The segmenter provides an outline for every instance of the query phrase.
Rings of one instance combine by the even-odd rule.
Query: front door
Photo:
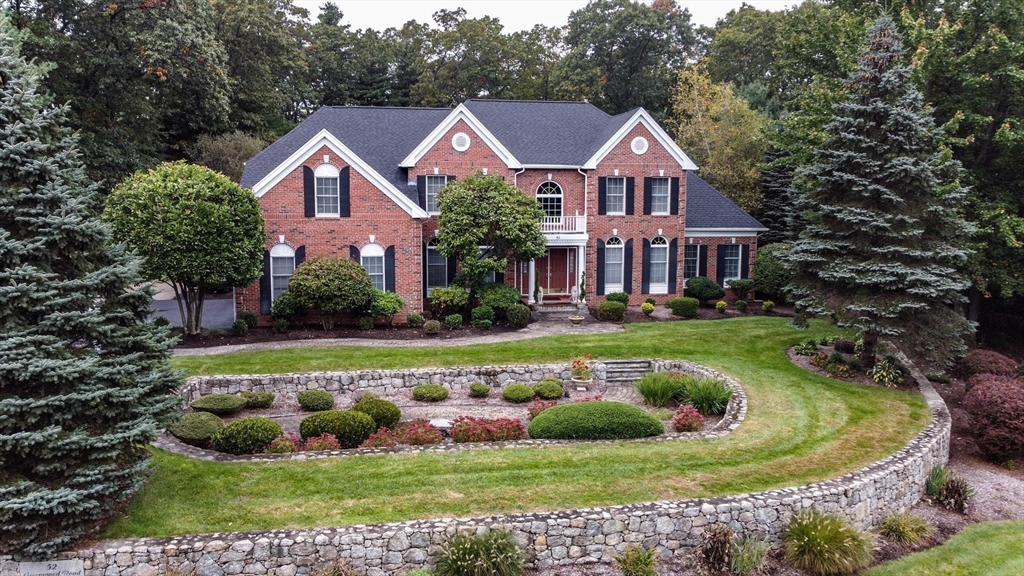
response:
[[[570,250],[566,248],[549,248],[546,256],[536,261],[536,273],[540,284],[545,294],[565,294],[569,293]]]

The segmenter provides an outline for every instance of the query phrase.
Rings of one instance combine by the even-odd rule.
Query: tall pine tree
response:
[[[72,132],[64,126],[66,108],[47,105],[39,91],[39,72],[22,58],[10,21],[0,13],[0,552],[27,559],[45,559],[99,525],[142,486],[147,464],[146,445],[156,437],[162,421],[174,412],[179,400],[172,394],[181,380],[167,362],[173,341],[168,331],[146,322],[152,299],[148,288],[139,288],[139,261],[108,241],[109,233],[98,217],[103,203],[96,186],[87,180]]]
[[[958,183],[959,167],[940,146],[940,132],[910,79],[911,69],[903,64],[904,51],[893,20],[883,16],[870,27],[868,45],[848,83],[847,99],[833,107],[833,118],[826,127],[827,141],[814,153],[815,163],[797,173],[807,185],[798,196],[798,209],[807,222],[788,259],[796,274],[791,290],[799,310],[811,315],[834,314],[840,325],[863,329],[864,347],[862,363],[873,366],[875,345],[879,336],[900,336],[935,361],[944,361],[963,348],[961,336],[969,326],[954,310],[968,284],[958,270],[966,262],[967,252],[956,243],[969,235],[969,226],[957,215],[966,191]]]

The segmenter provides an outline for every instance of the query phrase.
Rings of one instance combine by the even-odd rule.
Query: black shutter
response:
[[[675,215],[679,215],[679,188],[680,180],[677,176],[670,179],[670,214]]]
[[[607,187],[607,177],[600,177],[598,180],[598,215],[605,215],[607,212],[607,203],[606,199]],[[603,292],[599,293],[603,295]],[[603,285],[601,289],[603,290]]]
[[[741,279],[745,279],[749,278],[749,268],[750,246],[749,244],[743,244],[741,247],[740,274]]]
[[[649,240],[643,238],[642,253],[642,264],[641,287],[641,294],[650,294],[650,260],[651,244]]]
[[[447,282],[449,286],[453,282],[457,272],[457,259],[453,256],[447,258]]]
[[[505,274],[502,270],[502,272],[496,272],[495,275],[495,283],[500,284],[504,284],[505,278]]]
[[[304,262],[306,258],[306,249],[304,245],[298,247],[295,251],[295,266],[296,268]]]
[[[677,290],[678,253],[678,239],[672,239],[669,245],[668,276],[668,294],[675,294]]]
[[[350,217],[351,213],[350,190],[350,167],[345,167],[340,171],[339,178],[339,213],[340,217]]]
[[[707,277],[707,245],[697,245],[698,255],[698,276]]]
[[[361,265],[360,250],[354,245],[349,245],[349,253],[350,259]]]
[[[632,278],[633,256],[633,240],[631,239],[626,241],[623,256],[623,291],[628,294],[632,294]]]
[[[316,213],[315,198],[315,180],[314,171],[307,166],[303,166],[304,214],[305,217],[315,217]]]
[[[425,210],[426,208],[426,175],[421,175],[417,177],[417,183],[418,203],[421,208]]]
[[[635,191],[635,178],[631,177],[626,177],[625,206],[625,215],[634,215]]]
[[[644,180],[643,203],[643,215],[649,215],[652,213],[652,187],[653,179],[645,176]]]
[[[451,182],[455,182],[457,180],[457,176],[455,175],[447,175],[446,178],[446,184]]]
[[[394,293],[396,292],[395,279],[395,263],[396,255],[395,246],[391,245],[385,249],[384,258],[385,286],[385,291]]]
[[[272,306],[272,291],[270,261],[270,252],[266,249],[263,256],[262,273],[259,282],[260,306],[262,314],[270,314]]]
[[[422,289],[424,298],[428,297],[428,268],[427,264],[428,260],[428,246],[426,243],[422,243],[422,256],[421,260],[422,276]]]
[[[603,240],[597,239],[596,258],[596,295],[605,295],[605,243]]]
[[[724,288],[725,253],[722,249],[723,245],[718,245],[716,248],[716,282]]]

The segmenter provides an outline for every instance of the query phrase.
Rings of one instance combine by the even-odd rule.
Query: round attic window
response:
[[[647,151],[648,147],[648,141],[643,137],[637,137],[632,140],[631,144],[631,148],[632,152],[638,155],[642,155]]]
[[[465,151],[469,148],[470,144],[470,139],[468,135],[464,133],[460,132],[453,136],[452,141],[452,145],[454,149],[460,152]]]

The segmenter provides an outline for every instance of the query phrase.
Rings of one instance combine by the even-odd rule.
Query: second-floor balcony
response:
[[[586,216],[576,215],[574,216],[548,216],[544,217],[541,223],[541,228],[543,233],[557,233],[559,234],[586,233],[587,229]]]

